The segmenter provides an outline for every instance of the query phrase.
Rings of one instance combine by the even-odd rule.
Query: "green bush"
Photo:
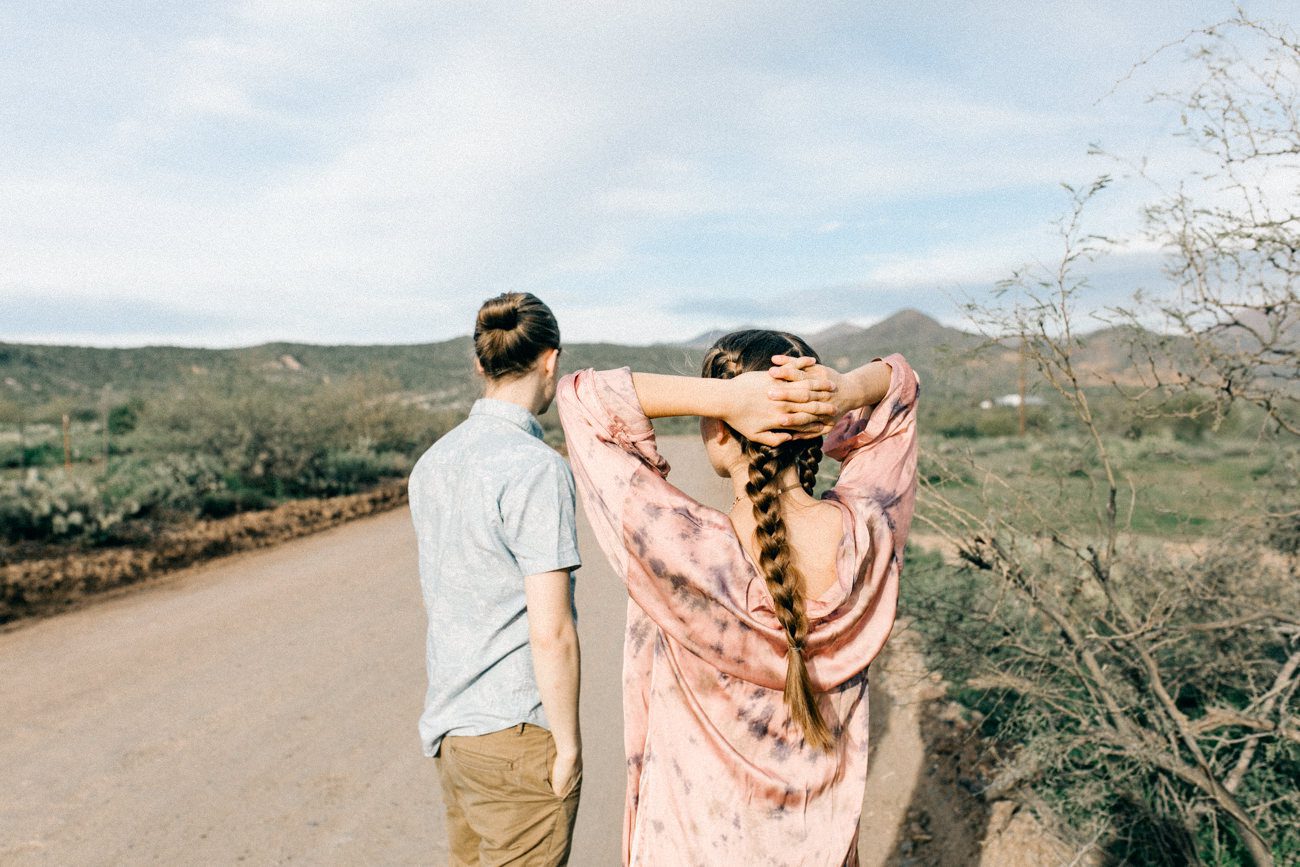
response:
[[[251,490],[222,488],[222,489],[204,494],[199,503],[199,517],[217,519],[228,517],[235,514],[266,509],[274,506],[274,501],[261,492]]]
[[[115,437],[129,433],[135,429],[139,421],[140,413],[144,403],[137,400],[115,406],[110,409],[107,420],[109,433]]]
[[[382,479],[403,475],[409,471],[410,463],[402,456],[394,452],[378,453],[363,445],[355,448],[328,451],[312,469],[312,475],[301,480],[301,487],[321,496],[331,496],[357,492],[373,485]]]
[[[58,443],[46,441],[22,446],[18,443],[7,443],[0,446],[0,468],[12,469],[24,467],[57,466],[63,462],[63,449]]]

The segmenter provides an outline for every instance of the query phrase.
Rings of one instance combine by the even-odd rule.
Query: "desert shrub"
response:
[[[79,537],[96,537],[106,535],[129,516],[124,511],[107,503],[96,485],[92,482],[76,478],[64,478],[61,473],[43,475],[34,470],[21,480],[0,482],[0,536],[8,541],[29,540],[63,540]]]
[[[196,514],[204,497],[221,490],[225,485],[220,466],[210,455],[166,455],[156,458],[134,457],[115,462],[99,484],[106,502],[117,505],[130,517],[152,517],[169,512],[190,515]]]
[[[0,537],[9,540],[65,541],[79,538],[98,543],[112,538],[127,521],[149,518],[168,518],[197,515],[204,497],[224,487],[219,466],[211,459],[200,456],[170,456],[155,460],[135,459],[119,462],[101,479],[67,478],[62,471],[43,472],[33,469],[21,480],[0,484]]]
[[[230,490],[257,492],[274,499],[351,492],[389,476],[401,475],[409,466],[409,460],[439,436],[444,421],[425,410],[401,402],[384,390],[389,386],[371,379],[350,380],[336,385],[272,382],[240,377],[217,382],[197,380],[175,395],[149,402],[131,439],[131,449],[143,454],[184,453],[211,456],[223,470]],[[212,500],[212,508],[224,508],[218,500]]]
[[[1300,77],[1300,45],[1289,30],[1249,20],[1240,9],[1235,18],[1188,35],[1199,76],[1188,91],[1170,96],[1182,111],[1183,136],[1201,150],[1207,166],[1144,209],[1146,235],[1167,252],[1164,272],[1172,283],[1156,307],[1170,326],[1160,333],[1137,329],[1136,364],[1125,379],[1106,382],[1088,363],[1076,330],[1079,300],[1089,289],[1085,267],[1111,250],[1110,240],[1084,228],[1089,202],[1112,182],[1106,177],[1072,193],[1071,209],[1059,222],[1062,256],[1052,267],[1028,266],[1000,285],[994,304],[969,306],[990,338],[1022,345],[1040,387],[1050,387],[1074,418],[1083,441],[1059,459],[1031,463],[1026,473],[987,467],[983,504],[957,499],[967,491],[927,483],[917,521],[942,536],[965,566],[931,565],[930,583],[945,589],[917,602],[933,659],[954,677],[962,699],[979,710],[1002,755],[987,796],[1015,793],[1067,820],[1081,845],[1120,863],[1252,865],[1300,863],[1300,586],[1294,540],[1296,451],[1300,444],[1300,371],[1294,362],[1300,307],[1300,250],[1289,161],[1300,143],[1294,108]],[[1213,499],[1239,477],[1250,478],[1252,467],[1264,469],[1219,518],[1216,531],[1190,543],[1171,539],[1156,519],[1141,533],[1132,517],[1144,510],[1191,527],[1196,500]],[[1253,446],[1227,462],[1215,438],[1236,411],[1255,425]],[[1134,324],[1153,312],[1146,296],[1137,296],[1132,310],[1112,309],[1109,315]],[[1235,39],[1250,41],[1263,61],[1245,62]],[[1168,482],[1195,466],[1194,484]],[[1102,401],[1099,384],[1127,402]]]
[[[954,697],[979,714],[983,734],[1001,747],[1004,758],[988,795],[999,798],[1013,791],[1039,801],[1077,830],[1080,840],[1096,839],[1119,864],[1249,863],[1245,843],[1213,819],[1212,798],[1196,786],[1202,764],[1243,805],[1278,857],[1300,855],[1300,797],[1293,783],[1300,771],[1300,741],[1265,734],[1288,711],[1269,695],[1287,684],[1297,658],[1286,614],[1300,609],[1300,598],[1280,561],[1261,568],[1256,540],[1238,536],[1206,551],[1171,557],[1163,544],[1125,545],[1110,562],[1106,590],[1099,589],[1068,547],[1018,540],[1001,535],[981,552],[997,561],[954,566],[933,555],[910,553],[902,608],[914,612],[929,651],[955,685]],[[1142,637],[1125,634],[1124,611],[1142,613]],[[986,566],[1011,571],[1010,586],[988,580]],[[1189,739],[1180,744],[1180,722]]]

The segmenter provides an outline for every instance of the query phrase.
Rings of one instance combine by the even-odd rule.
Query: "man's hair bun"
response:
[[[478,312],[474,334],[475,353],[487,376],[494,379],[520,374],[530,369],[544,350],[561,346],[558,324],[549,307],[531,293],[521,292],[502,293],[485,301]]]
[[[519,322],[519,314],[518,307],[513,304],[505,304],[490,306],[485,304],[479,315],[479,324],[482,330],[497,330],[506,331],[515,329]]]

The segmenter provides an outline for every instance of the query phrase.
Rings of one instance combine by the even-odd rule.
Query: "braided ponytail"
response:
[[[802,725],[807,742],[817,749],[828,751],[833,745],[833,740],[818,707],[803,657],[808,628],[803,591],[800,580],[790,560],[785,526],[778,497],[779,470],[791,462],[781,446],[770,447],[744,440],[742,449],[749,461],[749,479],[745,488],[752,505],[760,554],[760,565],[779,620],[786,633],[787,645],[787,671],[784,700],[792,717]]]
[[[733,430],[750,469],[745,489],[752,505],[759,548],[759,563],[779,621],[787,636],[787,673],[783,698],[790,715],[803,729],[806,742],[817,750],[831,751],[835,740],[820,711],[804,659],[804,650],[808,627],[802,583],[790,559],[785,524],[781,513],[779,483],[782,470],[797,465],[802,488],[811,495],[821,455],[821,439],[791,440],[775,447],[753,442]],[[776,332],[752,330],[733,333],[720,338],[703,362],[703,376],[728,379],[747,371],[767,368],[772,354],[812,355],[811,347],[794,336]]]

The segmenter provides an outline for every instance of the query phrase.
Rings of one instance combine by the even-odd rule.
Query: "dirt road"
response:
[[[425,686],[422,608],[409,515],[404,508],[265,551],[249,552],[177,574],[139,591],[0,634],[0,864],[444,864],[446,851],[435,766],[420,753],[416,728]],[[617,865],[623,785],[619,680],[625,595],[583,523],[578,598],[584,666],[582,717],[586,750],[584,789],[572,864]],[[862,847],[865,864],[885,864],[922,761],[914,721],[905,705],[888,714],[888,699],[873,682],[875,744]],[[725,505],[729,487],[711,473],[696,440],[663,440],[676,482],[707,503]]]

